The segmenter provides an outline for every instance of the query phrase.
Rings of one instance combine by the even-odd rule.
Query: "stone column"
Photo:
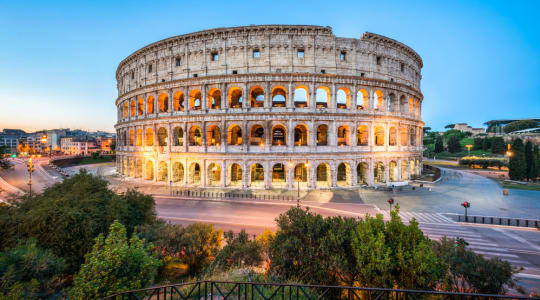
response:
[[[154,114],[157,115],[159,114],[159,107],[158,103],[159,105],[158,92],[156,91],[154,91]]]
[[[265,189],[269,189],[271,188],[272,174],[272,167],[268,161],[266,161],[261,164],[264,166],[264,187]]]
[[[293,161],[292,166],[289,166],[289,163],[285,163],[286,171],[286,186],[288,189],[292,189],[295,187],[294,176],[295,178],[294,173],[295,164]]]
[[[207,85],[205,84],[203,84],[201,88],[201,110],[206,111],[204,110],[208,110],[208,106],[207,91]]]
[[[292,153],[294,144],[294,129],[292,119],[289,119],[287,126],[287,135],[286,139],[287,147],[287,151],[290,153]]]
[[[144,110],[143,114],[145,118],[147,115],[147,106],[148,98],[148,94],[145,93],[143,99],[144,99],[143,102]]]
[[[396,177],[397,181],[402,181],[401,175],[402,169],[402,159],[400,158],[401,159],[397,159],[397,175]]]
[[[308,179],[309,187],[310,189],[314,189],[316,186],[316,169],[315,162],[309,161],[308,160],[309,165],[308,170]]]
[[[374,163],[373,158],[369,158],[368,167],[367,173],[368,173],[367,179],[368,181],[368,185],[373,186],[374,184]]]
[[[207,164],[208,164],[206,159],[204,159],[201,166],[202,170],[201,170],[202,176],[202,180],[201,181],[203,189],[205,187],[207,187],[208,175],[207,168]]]
[[[184,111],[185,113],[189,113],[190,107],[190,91],[189,86],[185,86],[184,89],[185,92],[184,97]]]
[[[291,108],[294,107],[294,98],[293,100],[294,95],[294,91],[292,90],[293,86],[292,87],[292,82],[289,82],[288,87],[288,95],[286,101],[286,106],[287,108]]]
[[[173,94],[172,89],[169,89],[169,93],[167,94],[169,94],[168,103],[168,112],[172,115],[174,110],[173,105]]]
[[[220,174],[221,178],[221,187],[226,187],[227,183],[227,164],[226,160],[223,160],[221,166],[221,170]]]
[[[264,102],[264,108],[265,108],[269,109],[271,106],[271,87],[270,82],[267,82],[265,91]]]
[[[313,84],[312,84],[308,87],[310,87],[310,91],[308,107],[311,109],[315,109],[316,107],[316,86]]]
[[[353,161],[352,162],[348,162],[350,163],[351,175],[351,186],[357,186],[358,184],[357,167],[357,162]]]
[[[333,188],[337,186],[337,168],[336,163],[335,161],[331,161],[329,164],[330,170],[330,175],[331,179],[330,186]]]
[[[242,188],[246,189],[247,188],[248,188],[250,180],[250,169],[246,161],[243,161],[242,164]]]

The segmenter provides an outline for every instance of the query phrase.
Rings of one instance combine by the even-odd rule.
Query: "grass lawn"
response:
[[[91,157],[85,157],[83,158],[79,161],[74,164],[75,165],[82,165],[89,164],[104,163],[111,162],[115,161],[115,156],[111,155],[106,155],[108,156],[102,156],[95,159]]]
[[[525,185],[519,184],[506,183],[502,183],[502,187],[504,188],[513,189],[527,190],[540,191],[540,184],[536,183],[530,183]]]

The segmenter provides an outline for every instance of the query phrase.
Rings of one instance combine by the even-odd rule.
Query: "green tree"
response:
[[[218,253],[213,263],[214,268],[222,268],[227,269],[233,266],[243,267],[248,266],[259,266],[263,261],[263,249],[261,244],[255,240],[250,240],[248,235],[245,230],[241,230],[241,233],[235,234],[231,231],[226,232],[224,235],[226,244]]]
[[[446,129],[453,129],[455,126],[455,124],[449,124],[444,127]]]
[[[532,143],[529,139],[525,144],[525,154],[526,170],[526,174],[525,179],[526,177],[527,181],[534,180],[536,179],[536,163],[533,150],[533,145]]]
[[[511,277],[519,271],[511,266],[508,262],[503,261],[498,258],[486,259],[481,255],[477,254],[470,250],[466,249],[466,244],[464,240],[459,238],[456,240],[444,237],[439,241],[433,241],[432,246],[435,253],[445,265],[446,272],[441,278],[441,288],[446,291],[497,294],[502,294],[506,293],[505,286],[513,287],[515,283]]]
[[[458,138],[456,135],[451,135],[448,140],[448,151],[451,153],[456,153],[461,152],[462,148]]]
[[[95,237],[106,232],[114,220],[119,220],[126,223],[128,232],[132,232],[135,226],[150,222],[155,219],[154,201],[152,197],[133,191],[118,195],[109,189],[107,181],[83,171],[65,180],[46,189],[41,194],[37,194],[32,197],[25,196],[16,203],[16,208],[10,210],[14,215],[9,220],[15,223],[19,235],[35,238],[40,246],[52,250],[56,255],[65,259],[68,265],[68,272],[75,272],[84,259],[84,255],[93,244]]]
[[[125,227],[116,220],[110,227],[109,235],[105,238],[101,233],[95,240],[95,244],[90,253],[86,255],[85,262],[75,276],[72,290],[69,292],[74,299],[99,299],[111,294],[118,292],[146,287],[154,282],[154,280],[161,263],[154,252],[152,244],[145,244],[145,240],[139,238],[135,235],[128,241]]]
[[[6,147],[4,146],[0,146],[0,169],[2,169],[7,170],[12,168],[13,166],[11,162],[7,159],[6,160],[5,156],[8,152]]]
[[[492,153],[497,154],[505,154],[506,150],[506,145],[503,138],[501,137],[493,137],[492,139],[492,143],[491,150],[492,148]]]
[[[538,127],[538,122],[534,120],[519,120],[510,123],[503,128],[504,133],[509,133],[515,131]]]
[[[477,137],[473,139],[473,150],[481,150],[483,146],[483,142],[484,138],[478,137]]]
[[[36,281],[43,294],[53,292],[61,282],[65,269],[65,263],[63,259],[57,257],[49,250],[41,249],[36,244],[36,240],[22,240],[18,242],[17,246],[4,252],[0,252],[0,294],[9,294],[13,285],[18,284],[25,286],[32,283],[32,281]]]
[[[444,151],[443,139],[441,135],[437,136],[435,143],[434,152],[436,153],[440,153]]]
[[[540,176],[540,154],[539,147],[538,145],[534,145],[533,150],[534,155],[535,159],[535,167],[536,171],[535,180]]]
[[[515,180],[523,180],[526,176],[526,163],[523,143],[521,139],[517,138],[512,142],[511,149],[512,154],[509,160],[509,175],[510,179]]]

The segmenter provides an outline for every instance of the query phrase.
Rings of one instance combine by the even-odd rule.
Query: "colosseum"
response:
[[[121,175],[181,187],[203,187],[273,189],[316,189],[381,185],[404,184],[421,172],[422,136],[421,106],[423,98],[420,89],[422,61],[419,55],[409,47],[393,39],[367,32],[360,39],[336,37],[330,27],[286,25],[253,26],[218,28],[173,37],[156,42],[136,51],[119,64],[116,75],[119,96],[115,102],[118,110],[117,135],[117,170]]]

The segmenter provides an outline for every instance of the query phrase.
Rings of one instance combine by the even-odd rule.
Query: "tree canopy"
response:
[[[538,122],[534,120],[519,120],[510,123],[503,127],[503,131],[506,133],[510,133],[515,131],[527,129],[531,128],[535,128],[539,126]]]

